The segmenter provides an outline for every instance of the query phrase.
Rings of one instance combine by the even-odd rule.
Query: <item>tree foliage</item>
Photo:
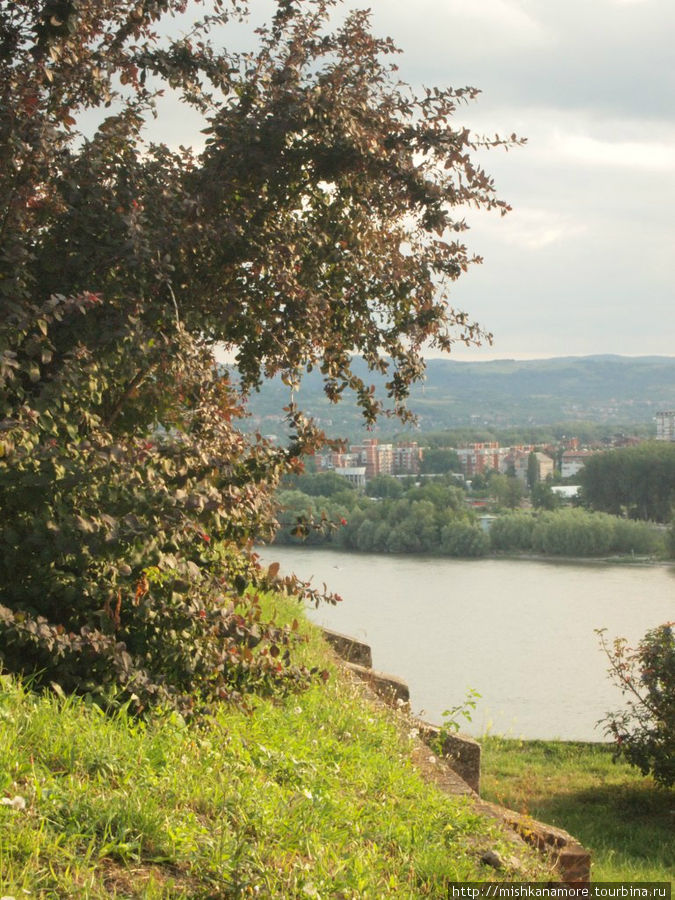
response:
[[[536,453],[532,451],[528,454],[527,473],[527,486],[530,491],[539,483],[539,465]]]
[[[539,509],[554,510],[560,507],[562,503],[561,498],[554,492],[550,483],[546,481],[542,482],[535,482],[530,491],[531,502],[534,507]]]
[[[240,433],[240,396],[277,372],[292,386],[304,371],[318,366],[331,400],[353,389],[369,422],[382,410],[382,399],[350,369],[351,352],[359,351],[373,371],[386,372],[389,401],[401,416],[410,384],[422,375],[422,344],[449,350],[454,340],[479,341],[482,329],[448,304],[447,287],[471,262],[456,207],[507,208],[471,154],[481,143],[450,121],[459,104],[476,96],[475,89],[410,91],[393,76],[391,42],[373,36],[366,13],[354,12],[333,28],[330,0],[300,6],[279,0],[271,23],[257,33],[258,48],[245,54],[217,48],[240,6],[214,0],[212,14],[190,24],[184,35],[162,37],[166,19],[200,10],[187,0],[16,0],[0,4],[0,379],[0,651],[4,665],[87,690],[115,685],[140,706],[157,701],[186,705],[191,689],[209,697],[230,696],[257,684],[305,677],[290,664],[292,636],[263,621],[245,586],[273,584],[277,574],[261,573],[250,547],[275,529],[273,488],[321,438],[292,404],[288,410],[291,438],[285,449]],[[144,136],[160,91],[168,91],[202,118],[207,142],[201,152],[152,142]],[[235,356],[238,387],[214,363],[219,343]]]
[[[675,785],[675,640],[674,623],[667,623],[647,632],[636,648],[631,648],[624,638],[617,638],[609,646],[603,632],[599,632],[602,646],[610,662],[609,675],[627,699],[626,709],[608,714],[603,720],[605,732],[614,739],[616,756],[622,756],[644,774],[651,774],[659,785],[667,788]]]
[[[596,454],[589,458],[579,474],[584,502],[591,508],[618,515],[625,514],[632,518],[645,519],[665,523],[671,521],[675,491],[675,445],[671,443],[652,441],[629,447]]]
[[[499,507],[513,509],[518,507],[525,494],[525,489],[523,484],[516,476],[495,473],[491,473],[488,480],[488,487],[490,496],[494,498]]]
[[[326,497],[313,497],[296,490],[280,492],[279,498],[283,508],[280,516],[282,527],[275,537],[278,543],[287,543],[330,544],[344,549],[368,552],[433,553],[459,557],[476,557],[485,555],[489,548],[489,540],[477,523],[472,513],[465,508],[463,491],[452,484],[445,484],[436,480],[405,489],[398,480],[384,476],[379,482],[378,497],[373,499],[353,491]],[[323,528],[309,531],[304,525],[312,520],[322,523]],[[390,493],[391,483],[397,490]]]
[[[355,488],[348,479],[333,472],[322,472],[310,473],[304,472],[300,474],[291,474],[284,477],[282,484],[283,489],[294,489],[311,496],[329,497],[346,492],[353,492]]]
[[[490,530],[490,540],[492,549],[499,551],[505,551],[516,552],[533,550],[533,534],[536,524],[536,518],[531,514],[520,510],[509,514],[500,516],[492,522]]]
[[[404,489],[401,480],[389,475],[378,475],[368,481],[364,492],[369,496],[383,498],[387,497],[396,499],[402,496]]]
[[[536,515],[519,511],[501,516],[493,522],[490,532],[492,549],[499,551],[532,552],[547,555],[556,555],[577,557],[600,556],[611,553],[651,555],[664,553],[664,536],[652,525],[643,522],[631,521],[601,513],[593,513],[580,509],[562,509],[553,511],[543,510]]]
[[[424,449],[424,453],[420,468],[421,473],[443,474],[449,472],[461,472],[461,462],[455,449],[430,447]]]

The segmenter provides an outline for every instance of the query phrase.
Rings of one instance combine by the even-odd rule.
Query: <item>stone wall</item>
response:
[[[448,732],[439,726],[414,718],[412,723],[420,738],[452,771],[453,777],[444,781],[448,793],[473,796],[479,810],[499,821],[552,860],[563,882],[578,885],[590,883],[591,875],[591,857],[589,851],[566,832],[500,806],[480,800],[480,764],[481,750],[479,742],[466,735]],[[367,683],[382,700],[398,708],[406,706],[409,701],[409,686],[396,676],[373,670],[371,648],[363,642],[340,633],[323,629],[324,636],[351,672]]]

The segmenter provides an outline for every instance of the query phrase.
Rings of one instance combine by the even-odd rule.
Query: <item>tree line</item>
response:
[[[460,557],[482,557],[492,552],[529,553],[558,556],[589,557],[615,554],[662,555],[667,552],[668,534],[652,524],[579,508],[504,511],[491,521],[489,532],[483,529],[476,513],[467,507],[465,491],[450,479],[436,479],[416,484],[411,480],[380,476],[368,485],[370,495],[355,490],[341,477],[330,472],[296,478],[278,494],[282,506],[281,527],[276,537],[276,543],[306,543],[367,552],[432,553]]]

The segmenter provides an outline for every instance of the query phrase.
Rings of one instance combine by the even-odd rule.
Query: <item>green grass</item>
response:
[[[613,763],[611,746],[594,743],[514,740],[488,736],[483,742],[481,788],[485,798],[567,830],[593,853],[592,878],[598,881],[672,881],[675,877],[675,792],[659,790],[651,780],[623,762]]]
[[[258,699],[252,715],[226,706],[206,722],[187,725],[176,715],[142,723],[121,712],[111,717],[81,700],[33,694],[7,675],[0,678],[0,797],[24,799],[25,808],[0,805],[0,895],[58,898],[228,898],[233,897],[316,898],[445,898],[447,880],[509,879],[480,863],[481,852],[490,847],[512,854],[493,823],[481,817],[467,801],[446,797],[420,777],[409,761],[410,744],[391,714],[367,704],[358,688],[334,670],[323,642],[313,633],[306,650],[310,662],[331,667],[331,679],[304,692],[276,702]],[[530,878],[544,877],[542,866],[527,856]],[[294,616],[282,600],[271,600],[280,607],[281,618]]]

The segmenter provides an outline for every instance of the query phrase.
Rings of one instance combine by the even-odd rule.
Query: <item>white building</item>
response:
[[[656,412],[656,440],[675,442],[675,411],[669,411]]]
[[[358,488],[363,488],[366,484],[366,466],[345,466],[336,468],[333,470],[335,474],[343,477],[353,485]]]
[[[580,487],[579,485],[555,485],[551,487],[552,492],[558,496],[562,501],[570,501],[574,499],[578,496]]]

